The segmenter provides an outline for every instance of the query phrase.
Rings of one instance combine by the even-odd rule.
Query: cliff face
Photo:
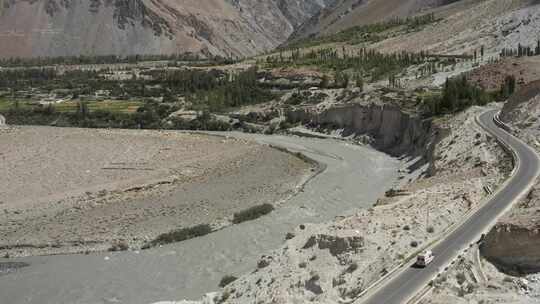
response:
[[[398,106],[387,104],[383,105],[371,104],[367,105],[355,104],[333,107],[321,112],[313,111],[306,109],[291,111],[287,114],[289,120],[295,122],[300,122],[314,126],[331,129],[343,129],[342,136],[347,136],[351,135],[360,136],[367,135],[371,139],[371,143],[375,148],[393,155],[420,155],[426,153],[428,149],[432,127],[430,121],[424,121],[419,117],[404,113]]]
[[[0,57],[19,57],[116,54],[162,54],[191,52],[226,56],[233,55],[253,55],[272,48],[284,42],[297,26],[315,14],[323,7],[336,0],[317,0],[305,1],[283,0],[187,0],[181,1],[169,0],[4,0],[0,2]]]
[[[540,234],[537,227],[533,228],[527,226],[508,223],[500,223],[488,233],[481,247],[481,252],[483,256],[503,272],[514,275],[523,275],[540,272],[540,256],[538,253],[540,250]]]

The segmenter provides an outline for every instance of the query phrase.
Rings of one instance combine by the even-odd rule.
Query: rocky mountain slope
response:
[[[439,22],[427,27],[420,31],[385,40],[373,46],[388,51],[399,51],[403,50],[414,51],[427,51],[435,53],[454,54],[472,54],[483,46],[488,56],[497,56],[503,48],[517,48],[518,44],[535,48],[537,37],[536,30],[540,21],[540,6],[538,1],[526,0],[510,0],[506,1],[490,0],[470,1],[458,2],[452,5],[441,8],[437,14],[444,18]]]
[[[362,43],[358,41],[351,43],[338,43],[338,50],[345,46],[349,51],[366,47],[385,52],[398,52],[405,51],[416,52],[427,51],[440,54],[466,54],[471,55],[483,48],[486,54],[485,59],[497,57],[502,49],[516,49],[520,45],[535,48],[538,37],[537,30],[540,20],[540,2],[536,0],[510,0],[506,1],[490,0],[428,1],[413,0],[401,1],[384,1],[373,0],[361,1],[355,5],[345,1],[335,4],[332,11],[324,10],[320,14],[313,17],[294,33],[290,40],[294,42],[304,42],[306,37],[319,36],[330,36],[344,29],[386,20],[393,18],[433,13],[437,21],[415,29],[398,33],[379,33],[380,41],[375,43]],[[327,15],[321,16],[325,11]]]
[[[457,34],[460,24],[470,27],[467,16],[459,14],[493,1],[485,0],[312,0],[305,1],[287,0],[200,0],[90,0],[0,0],[0,57],[29,57],[46,56],[130,54],[167,54],[193,52],[207,55],[234,56],[250,56],[270,50],[290,40],[315,35],[326,35],[354,26],[434,11],[441,17],[458,16],[447,22],[458,26],[442,33]],[[512,0],[508,1],[496,1],[515,7],[514,3],[537,3],[533,0]],[[474,19],[481,23],[497,16],[485,14]],[[419,35],[430,37],[429,31]]]
[[[237,0],[187,0],[183,1],[171,0],[62,0],[1,0],[0,5],[0,57],[26,57],[47,56],[121,54],[162,54],[190,52],[226,56],[232,55],[237,56],[253,55],[272,48],[284,42],[299,25],[335,0],[321,0],[301,1],[287,0],[257,1]]]
[[[341,0],[335,3],[331,10],[323,10],[314,16],[302,27],[295,33],[295,38],[305,37],[307,36],[334,33],[352,26],[368,24],[398,17],[405,17],[420,13],[435,8],[463,0]]]

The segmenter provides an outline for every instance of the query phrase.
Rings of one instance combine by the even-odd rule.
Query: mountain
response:
[[[441,33],[436,28],[431,32],[416,33],[416,39],[429,40],[430,46],[442,44],[441,40],[456,39],[456,33],[465,32],[472,23],[496,21],[504,12],[519,6],[539,4],[540,0],[334,0],[0,0],[0,58],[11,57],[35,57],[40,56],[161,54],[195,53],[208,55],[233,56],[251,56],[265,52],[285,43],[301,38],[331,34],[353,26],[377,22],[393,18],[433,12],[445,19],[445,32]],[[418,44],[412,39],[390,42],[395,45],[392,49],[399,48],[411,50],[429,45]],[[493,14],[491,7],[498,7]],[[501,27],[496,24],[490,27]]]
[[[292,38],[294,39],[317,35],[334,33],[353,26],[361,25],[378,22],[392,18],[401,17],[405,17],[421,13],[428,10],[460,1],[465,1],[472,2],[469,0],[340,0],[335,2],[331,8],[325,7],[317,14],[312,17],[299,28],[294,34]]]
[[[162,54],[190,52],[226,56],[245,56],[257,54],[273,48],[282,43],[302,24],[324,8],[338,0],[311,0],[307,1],[289,0],[0,0],[0,57],[19,57],[120,54]]]

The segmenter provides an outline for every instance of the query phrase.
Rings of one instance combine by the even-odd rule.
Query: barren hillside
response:
[[[399,17],[405,17],[420,13],[435,8],[457,2],[479,2],[475,0],[408,0],[341,0],[334,6],[332,10],[325,10],[315,16],[300,29],[295,34],[296,37],[305,37],[311,35],[336,33],[335,32],[354,26],[372,23]]]
[[[2,0],[0,4],[0,57],[19,57],[116,54],[126,55],[133,54],[162,54],[192,52],[225,56],[232,55],[252,55],[272,48],[286,40],[296,27],[333,0],[289,1],[204,0],[200,1],[190,0],[138,0],[134,1],[118,0],[94,0],[90,1],[76,0],[63,1],[57,0]]]

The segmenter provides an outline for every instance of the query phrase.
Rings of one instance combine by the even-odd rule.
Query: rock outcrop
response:
[[[312,248],[316,245],[319,250],[328,249],[332,256],[338,256],[342,254],[350,251],[355,252],[360,249],[364,246],[364,240],[361,236],[342,237],[338,237],[334,235],[327,235],[324,234],[320,235],[314,235],[309,238],[303,248],[304,249]]]
[[[481,247],[481,251],[482,255],[504,273],[515,275],[523,275],[540,272],[540,256],[538,253],[540,250],[540,232],[537,227],[531,227],[508,223],[499,224],[487,234]]]

